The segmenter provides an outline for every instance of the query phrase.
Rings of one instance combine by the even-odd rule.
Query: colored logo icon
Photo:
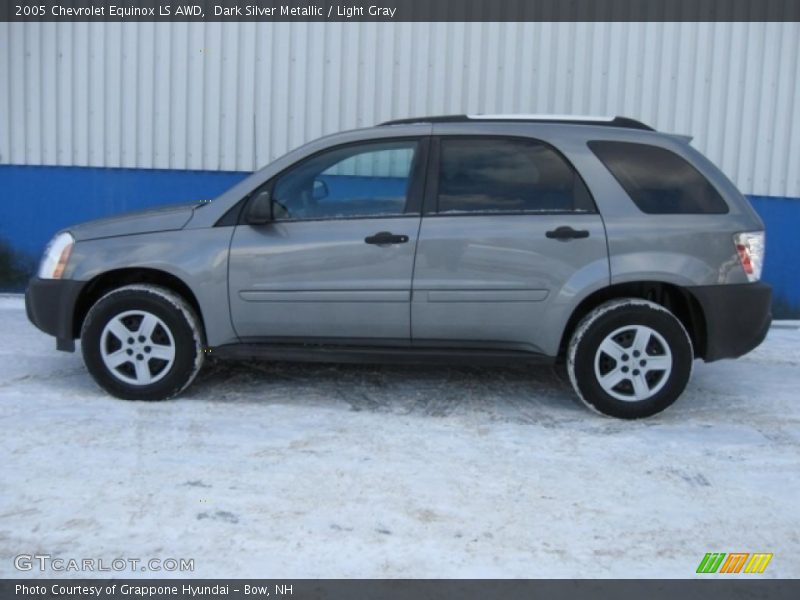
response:
[[[763,573],[773,556],[773,553],[706,553],[697,568],[696,572],[702,574],[731,574],[746,573],[750,574]]]

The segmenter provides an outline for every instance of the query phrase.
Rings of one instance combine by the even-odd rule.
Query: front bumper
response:
[[[735,358],[743,355],[755,348],[764,340],[771,324],[771,286],[758,282],[745,284],[703,286],[688,288],[700,304],[704,314],[706,329],[706,344],[703,358],[708,362],[726,358]]]
[[[67,280],[55,280],[32,278],[29,283],[25,296],[26,311],[29,320],[40,330],[56,337],[58,350],[73,352],[75,348],[75,337],[74,326],[75,306],[81,291],[86,282]]]

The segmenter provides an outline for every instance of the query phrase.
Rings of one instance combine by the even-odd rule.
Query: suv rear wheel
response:
[[[198,319],[193,309],[179,296],[166,288],[150,285],[129,285],[115,290],[105,295],[92,306],[83,324],[81,336],[81,347],[86,366],[98,384],[110,393],[120,398],[134,400],[162,400],[177,395],[193,381],[203,362],[202,334]]]
[[[567,367],[571,382],[577,394],[588,407],[605,415],[629,419],[647,417],[662,411],[675,402],[684,389],[690,377],[693,358],[693,350],[690,338],[682,324],[671,312],[656,303],[636,298],[626,298],[605,302],[583,318],[575,330],[568,348]]]

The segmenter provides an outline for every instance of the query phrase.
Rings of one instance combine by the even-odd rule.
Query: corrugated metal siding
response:
[[[406,116],[443,113],[508,112],[592,114],[620,114],[638,118],[662,130],[694,134],[696,144],[747,193],[800,197],[800,52],[800,23],[453,23],[0,23],[0,163],[217,170],[253,170],[305,141],[327,133]]]

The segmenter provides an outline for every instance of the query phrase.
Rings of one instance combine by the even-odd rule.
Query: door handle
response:
[[[576,230],[568,226],[561,226],[546,232],[546,238],[555,239],[562,241],[567,241],[571,239],[589,238],[589,230]]]
[[[409,241],[409,237],[405,235],[396,235],[389,232],[383,231],[375,234],[364,239],[365,243],[376,245],[386,245],[406,243]]]

